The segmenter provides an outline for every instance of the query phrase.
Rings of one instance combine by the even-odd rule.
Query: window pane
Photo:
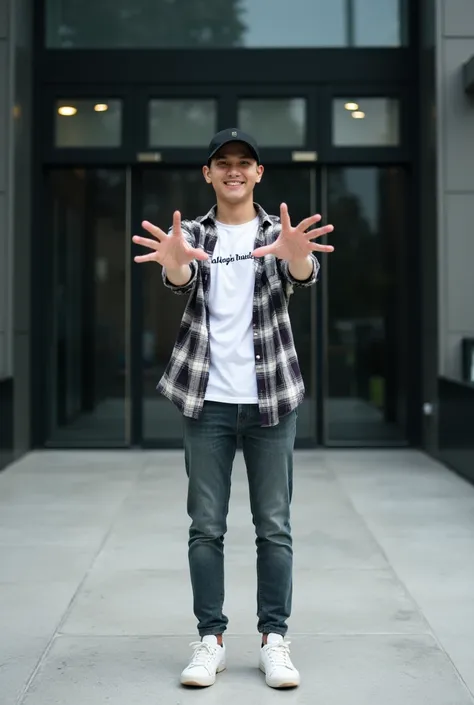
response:
[[[282,0],[208,0],[201,2],[192,0],[46,0],[46,46],[53,48],[212,48],[240,47],[245,48],[332,47],[377,45],[392,46],[400,43],[399,19],[399,0]]]
[[[198,147],[207,146],[216,130],[217,116],[216,102],[212,100],[186,100],[157,99],[149,101],[149,147]]]
[[[305,382],[305,397],[299,409],[297,432],[297,439],[315,439],[317,426],[317,402],[315,394],[317,388],[316,363],[317,352],[314,332],[315,298],[318,294],[316,286],[298,290],[289,308],[294,339],[303,378]],[[302,165],[297,169],[272,165],[272,167],[266,169],[263,180],[256,187],[255,200],[262,205],[269,214],[279,214],[281,202],[287,202],[292,223],[297,223],[306,218],[311,211],[311,202],[314,191],[314,169]]]
[[[407,256],[407,240],[398,235],[406,227],[405,198],[405,174],[400,168],[391,165],[387,167],[335,167],[328,170],[328,222],[333,223],[338,240],[345,243],[337,255],[328,257],[326,274],[328,311],[326,356],[328,393],[325,405],[329,441],[374,443],[403,441],[406,437],[409,356],[408,317],[409,304],[405,280]]]
[[[295,147],[304,146],[306,133],[306,101],[301,98],[286,98],[282,99],[244,99],[239,101],[238,114],[238,126],[243,130],[253,135],[260,146],[289,147]]]
[[[142,395],[143,437],[147,440],[167,442],[180,442],[182,437],[182,416],[176,407],[156,391],[157,382],[163,374],[169,361],[187,302],[188,296],[177,296],[162,285],[160,273],[152,266],[140,266],[143,282],[143,314]],[[205,214],[214,203],[215,195],[213,189],[205,182],[200,169],[181,169],[171,168],[160,170],[145,168],[143,172],[143,209],[141,217],[154,223],[166,231],[172,222],[173,211],[177,209],[181,211],[183,218],[193,218]]]
[[[92,169],[66,168],[48,173],[48,209],[50,217],[47,242],[51,241],[48,257],[50,263],[44,289],[44,303],[48,310],[44,334],[47,340],[48,355],[43,372],[47,394],[44,411],[46,416],[47,440],[72,445],[79,443],[122,443],[126,442],[127,392],[127,345],[125,272],[127,265],[126,254],[130,247],[126,226],[126,177],[124,169]]]
[[[400,143],[399,126],[399,100],[384,98],[352,98],[337,99],[333,100],[333,145],[338,146],[396,146]]]
[[[88,100],[67,98],[56,101],[55,142],[56,147],[70,147],[74,148],[91,147],[118,147],[121,143],[121,114],[122,106],[120,100]]]
[[[404,25],[405,18],[402,14],[399,0],[358,0],[354,0],[355,36],[354,45],[361,47],[397,47],[404,43],[406,31]]]

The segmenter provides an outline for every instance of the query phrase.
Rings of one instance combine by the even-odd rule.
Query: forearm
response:
[[[297,280],[304,281],[310,278],[313,271],[313,259],[309,254],[306,258],[292,261],[288,263],[289,271],[292,277]]]
[[[184,266],[174,269],[166,269],[166,276],[170,283],[175,286],[183,286],[187,284],[191,279],[192,273],[191,269],[189,265],[182,265]]]

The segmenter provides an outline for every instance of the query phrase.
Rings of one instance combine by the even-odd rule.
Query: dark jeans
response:
[[[184,418],[184,435],[186,470],[189,479],[187,509],[192,521],[189,534],[189,561],[194,601],[194,613],[198,621],[199,636],[224,633],[229,619],[223,614],[224,592],[224,537],[227,527],[232,468],[237,446],[238,435],[242,437],[242,447],[247,470],[251,510],[256,533],[257,561],[257,611],[259,632],[286,634],[292,599],[292,567],[293,557],[290,521],[290,506],[292,494],[293,452],[296,429],[296,410],[282,418],[276,427],[261,427],[257,405],[241,405],[207,402],[199,420]]]

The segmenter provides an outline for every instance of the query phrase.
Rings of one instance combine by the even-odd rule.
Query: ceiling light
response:
[[[361,119],[365,118],[365,113],[361,111],[356,111],[352,113],[352,117],[355,119]]]
[[[357,103],[353,102],[347,102],[344,107],[345,107],[346,110],[351,111],[356,111],[359,109],[359,105]]]
[[[72,116],[76,114],[78,109],[73,106],[60,106],[58,109],[58,113],[63,116]]]
[[[97,112],[104,112],[108,110],[108,105],[106,104],[99,104],[101,103],[94,105],[94,110]]]

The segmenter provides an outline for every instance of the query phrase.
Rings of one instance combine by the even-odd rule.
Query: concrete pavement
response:
[[[186,481],[180,452],[90,451],[34,452],[0,473],[0,705],[104,705],[216,703],[262,705],[283,699],[288,703],[336,705],[474,705],[474,488],[423,454],[413,451],[324,451],[296,453],[293,523],[295,558],[294,608],[290,626],[293,659],[302,676],[301,688],[283,693],[269,689],[257,668],[259,640],[255,627],[255,550],[242,455],[236,458],[226,552],[228,668],[210,690],[185,690],[178,685],[179,674],[190,656],[189,642],[196,638],[187,563]]]

